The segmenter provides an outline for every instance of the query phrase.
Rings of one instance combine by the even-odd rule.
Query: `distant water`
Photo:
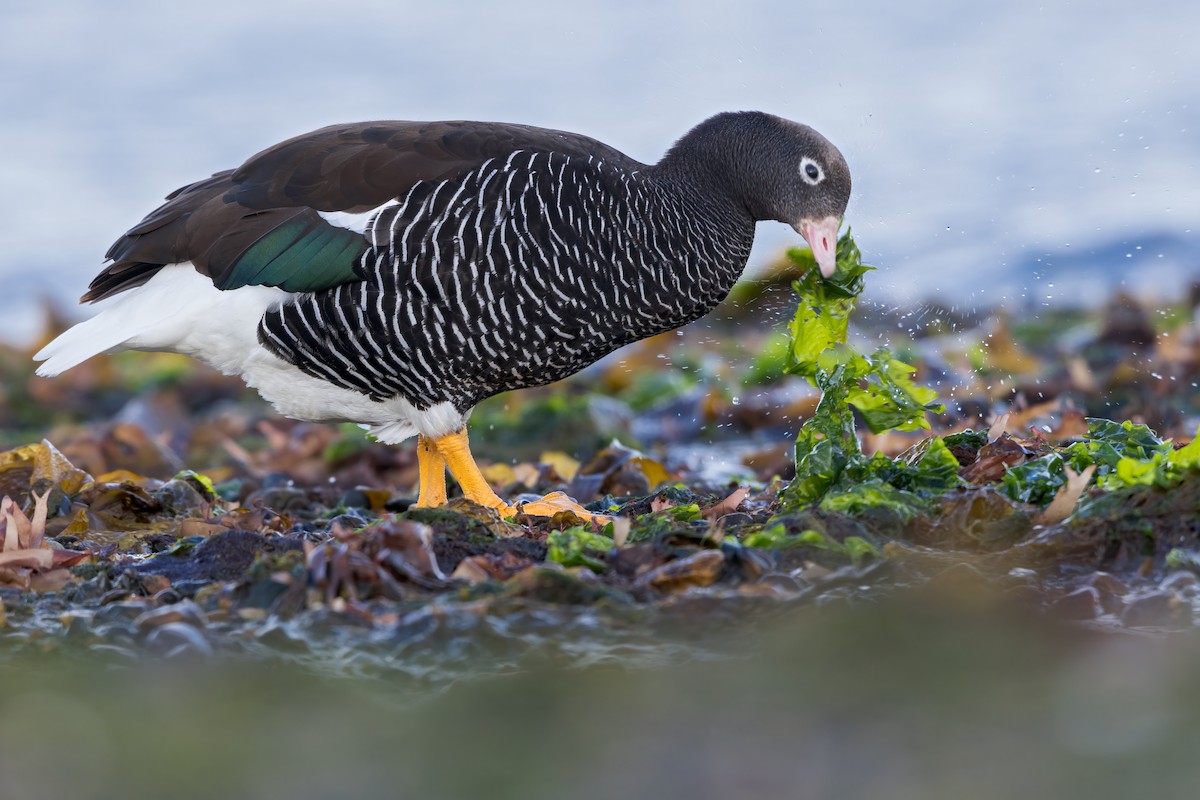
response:
[[[857,184],[848,219],[868,259],[884,268],[868,290],[878,301],[904,303],[934,295],[954,303],[1095,301],[1118,282],[1141,294],[1171,295],[1200,274],[1200,47],[1200,4],[1178,1],[974,4],[769,0],[593,0],[589,2],[429,3],[365,0],[345,7],[314,0],[165,4],[143,0],[32,2],[9,0],[0,10],[0,213],[1,338],[22,339],[36,328],[42,296],[70,305],[99,267],[107,246],[175,187],[234,164],[276,140],[332,122],[374,118],[474,118],[518,121],[586,132],[644,160],[653,160],[690,126],[717,110],[758,108],[812,124],[842,147]],[[764,223],[751,265],[761,265],[798,237],[782,225]]]

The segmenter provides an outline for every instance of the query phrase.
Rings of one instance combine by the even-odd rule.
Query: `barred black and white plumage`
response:
[[[518,152],[505,159],[492,159],[457,180],[416,186],[397,203],[378,212],[365,228],[370,245],[357,267],[362,280],[301,298],[266,314],[259,335],[269,349],[314,377],[378,398],[402,395],[421,408],[448,401],[464,411],[492,394],[562,379],[624,344],[688,323],[707,312],[727,294],[745,264],[753,236],[753,221],[722,218],[711,209],[691,207],[655,178],[619,164],[552,153]]]
[[[645,165],[593,139],[578,134],[504,123],[448,122],[375,122],[327,127],[268,148],[239,167],[183,187],[109,248],[107,265],[82,299],[109,303],[101,314],[70,329],[37,354],[41,374],[55,374],[95,354],[123,347],[183,352],[243,378],[286,415],[313,420],[348,419],[365,424],[385,442],[421,434],[423,504],[444,500],[440,465],[445,463],[474,500],[507,509],[483,483],[466,450],[464,427],[472,407],[487,396],[562,379],[622,345],[686,324],[708,312],[728,293],[747,262],[757,220],[787,222],[808,241],[824,274],[832,274],[838,227],[850,195],[850,171],[838,150],[813,129],[764,113],[717,114],[685,135],[654,165]]]

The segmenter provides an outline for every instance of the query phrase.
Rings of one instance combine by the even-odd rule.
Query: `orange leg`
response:
[[[470,452],[467,434],[465,428],[458,432],[441,437],[433,443],[439,452],[451,474],[459,484],[465,496],[477,504],[496,509],[502,517],[509,517],[516,514],[517,510],[500,499],[491,488],[481,473]]]
[[[416,507],[430,507],[444,505],[447,499],[445,477],[446,463],[436,444],[422,435],[418,437],[417,451],[419,470],[419,495]]]
[[[483,476],[470,453],[467,435],[465,428],[459,432],[442,437],[432,442],[422,436],[418,448],[428,448],[437,454],[427,458],[439,458],[437,472],[441,502],[445,502],[444,475],[441,470],[440,458],[461,487],[464,495],[474,503],[495,509],[504,518],[515,516],[519,510],[504,502],[491,488]],[[589,512],[561,492],[554,492],[539,500],[522,504],[521,511],[530,516],[552,516],[561,511],[568,510],[585,519],[594,519],[602,523],[607,522],[609,517]],[[417,505],[425,505],[427,477],[422,459],[422,477],[421,500]],[[430,501],[435,495],[431,492],[429,496]]]

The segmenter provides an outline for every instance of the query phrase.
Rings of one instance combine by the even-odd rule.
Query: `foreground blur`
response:
[[[278,665],[159,661],[118,669],[59,660],[26,659],[5,665],[0,692],[0,766],[5,798],[214,797],[260,798],[377,797],[627,797],[750,798],[823,797],[954,798],[1187,796],[1200,779],[1193,732],[1200,719],[1200,696],[1192,679],[1200,660],[1195,639],[1103,634],[923,594],[885,607],[799,609],[741,641],[728,641],[725,656],[672,666],[629,670],[617,653],[590,667],[567,669],[546,659],[517,674],[453,685],[433,693],[386,681],[327,679]],[[683,625],[673,634],[683,638],[700,633]]]

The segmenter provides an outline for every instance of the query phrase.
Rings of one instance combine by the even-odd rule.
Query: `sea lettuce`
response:
[[[797,507],[819,502],[836,489],[839,494],[851,493],[842,501],[830,500],[853,509],[889,493],[882,490],[873,494],[854,488],[866,480],[878,479],[902,492],[927,479],[938,485],[958,481],[956,473],[945,472],[953,457],[940,442],[929,464],[894,464],[891,459],[868,459],[861,453],[855,429],[855,409],[872,431],[929,429],[926,412],[940,412],[944,407],[936,401],[936,392],[913,382],[914,367],[894,358],[884,347],[866,355],[847,344],[849,321],[865,284],[864,275],[875,268],[862,263],[859,249],[848,230],[837,243],[837,270],[830,279],[822,279],[809,250],[789,250],[789,256],[807,272],[792,285],[801,300],[789,328],[792,339],[786,371],[803,376],[823,394],[814,415],[801,426],[795,443],[796,477],[782,493],[784,507]]]

